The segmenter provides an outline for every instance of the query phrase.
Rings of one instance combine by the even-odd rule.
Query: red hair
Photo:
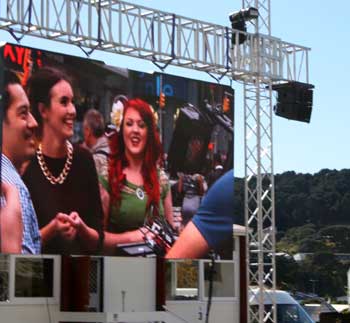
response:
[[[122,170],[129,164],[125,154],[125,147],[123,135],[124,117],[127,110],[131,107],[138,111],[140,115],[147,127],[147,139],[145,147],[144,159],[141,171],[143,179],[144,188],[148,197],[146,207],[146,213],[150,208],[151,206],[155,206],[154,213],[157,217],[159,214],[158,210],[160,198],[160,186],[158,177],[157,166],[162,150],[158,131],[157,130],[154,116],[149,104],[140,99],[132,99],[125,102],[124,105],[123,120],[121,126],[120,131],[113,134],[110,140],[109,178],[112,201],[119,209],[121,202],[121,190],[125,182],[125,175]]]

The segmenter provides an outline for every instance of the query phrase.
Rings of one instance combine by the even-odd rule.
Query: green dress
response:
[[[108,224],[106,231],[118,233],[135,230],[143,226],[145,219],[147,196],[143,186],[138,186],[126,180],[121,192],[121,204],[119,210],[117,209],[115,205],[111,205]],[[164,216],[164,211],[163,202],[170,189],[169,179],[163,170],[158,170],[159,177],[159,181],[161,188],[161,201],[159,204],[159,212],[160,216]],[[109,184],[106,181],[104,185],[108,192],[110,192]],[[141,198],[143,193],[144,199]]]

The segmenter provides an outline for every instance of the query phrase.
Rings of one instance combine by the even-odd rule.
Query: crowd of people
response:
[[[152,107],[139,98],[116,100],[110,117],[115,130],[106,137],[103,116],[95,109],[89,110],[84,117],[83,127],[84,143],[80,145],[72,144],[69,139],[73,136],[76,114],[73,81],[62,71],[52,67],[43,67],[33,73],[24,89],[15,74],[9,71],[4,72],[4,98],[2,103],[4,114],[1,165],[2,193],[0,219],[0,249],[2,253],[49,254],[94,254],[115,255],[119,245],[157,241],[157,233],[150,229],[155,220],[160,219],[174,229],[172,192],[168,175],[164,170],[162,147]],[[184,227],[174,245],[166,250],[166,258],[196,258],[204,256],[210,249],[217,249],[226,240],[232,239],[233,211],[233,170],[228,171],[225,175],[221,164],[218,160],[208,178],[198,174],[179,174],[177,189],[183,196],[182,213]]]

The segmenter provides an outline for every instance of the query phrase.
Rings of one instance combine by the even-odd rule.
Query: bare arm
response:
[[[5,197],[6,202],[6,206],[2,207],[0,213],[0,220],[1,230],[0,234],[1,238],[1,253],[21,253],[22,247],[22,240],[23,230],[22,215],[18,191],[16,187],[12,185],[8,184],[2,183],[2,190]]]
[[[204,195],[205,190],[204,185],[204,178],[200,175],[198,175],[197,178],[198,185],[199,189],[199,193],[201,196]]]
[[[42,243],[44,245],[53,238],[57,235],[60,235],[63,239],[68,240],[72,240],[75,238],[76,234],[76,229],[72,224],[70,220],[68,215],[63,213],[57,213],[57,215],[46,225],[40,229],[40,231]]]
[[[164,212],[166,220],[169,222],[172,227],[174,227],[173,211],[172,206],[173,208],[172,199],[171,191],[170,188],[163,202]]]
[[[234,219],[233,197],[234,193],[233,188],[233,184],[234,178],[232,169],[225,174],[211,187],[196,214],[181,233],[178,239],[166,256],[168,258],[199,258],[206,254],[211,248],[215,249],[227,239],[232,239],[232,231]]]
[[[180,174],[179,177],[177,186],[178,192],[179,193],[181,194],[183,190],[183,175]]]
[[[86,246],[87,250],[91,250],[92,251],[97,250],[98,245],[100,237],[98,232],[94,229],[88,226],[81,218],[77,212],[71,212],[69,216],[68,215],[68,220],[70,223],[72,227],[76,229],[76,234],[84,244]]]
[[[108,221],[110,206],[110,196],[106,189],[103,187],[101,183],[99,183],[99,187],[102,205],[103,213],[103,227],[104,231],[106,229],[108,225]]]
[[[40,229],[41,241],[43,245],[47,245],[45,244],[52,239],[56,234],[55,225],[55,219],[51,221],[45,226]]]
[[[47,225],[40,230],[42,238],[42,243],[45,244],[50,240],[57,235],[60,235],[64,240],[71,241],[78,238],[82,241],[87,249],[92,251],[97,249],[100,238],[98,232],[94,229],[88,226],[81,218],[77,212],[72,212],[68,215],[63,213],[58,213],[54,219],[50,221]]]
[[[209,250],[209,246],[208,244],[195,225],[190,221],[186,226],[177,240],[173,246],[166,255],[166,258],[170,259],[175,258],[199,258],[205,255]]]

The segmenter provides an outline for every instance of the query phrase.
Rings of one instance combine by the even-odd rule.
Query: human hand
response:
[[[109,209],[110,201],[110,196],[106,189],[99,183],[99,187],[102,205],[103,213],[103,226],[105,230],[108,226]]]
[[[138,236],[136,233],[135,237],[139,237],[139,241],[153,240],[155,237],[156,236],[155,233],[154,233],[145,227],[141,227],[137,230],[136,231],[138,232]]]
[[[55,221],[55,225],[56,233],[58,233],[62,238],[66,240],[71,241],[75,239],[77,233],[77,229],[75,225],[73,220],[69,217],[71,216],[64,213],[58,213],[55,218],[54,221]]]
[[[70,213],[68,217],[68,220],[70,223],[75,229],[77,234],[80,234],[84,229],[85,227],[85,230],[87,226],[86,225],[82,219],[77,212],[74,211]]]
[[[78,213],[74,211],[69,214],[68,220],[70,221],[71,225],[75,227],[77,231],[78,230],[79,230],[83,222]]]
[[[145,227],[140,227],[139,229],[125,232],[121,235],[123,235],[122,241],[118,242],[121,243],[137,243],[144,242],[148,240],[151,240],[155,238],[155,234],[150,231]]]

